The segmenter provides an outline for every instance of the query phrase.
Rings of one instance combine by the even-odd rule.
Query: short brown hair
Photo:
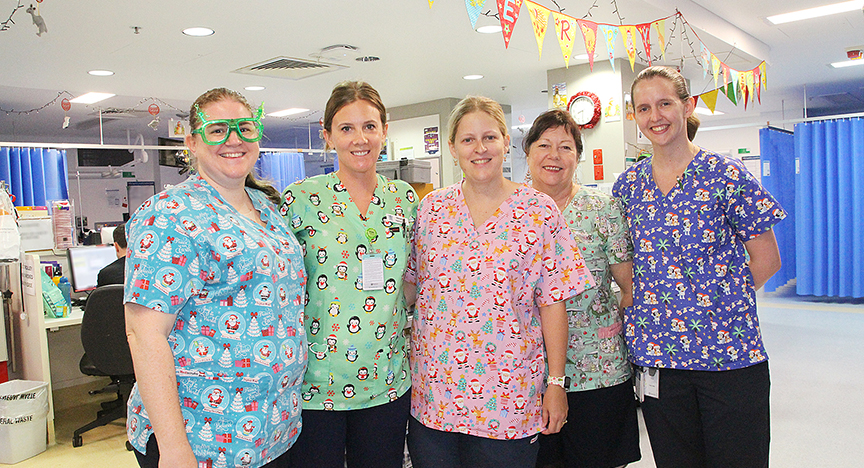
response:
[[[583,144],[579,127],[569,113],[563,110],[558,109],[554,109],[545,112],[536,118],[532,126],[523,140],[523,150],[527,158],[531,146],[540,138],[545,131],[561,127],[573,137],[576,146],[577,156],[581,156],[583,149]]]

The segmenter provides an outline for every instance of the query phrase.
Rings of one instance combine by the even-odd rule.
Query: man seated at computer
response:
[[[117,259],[100,270],[97,277],[97,287],[112,284],[123,284],[125,276],[125,262],[127,250],[127,242],[125,232],[125,224],[120,224],[114,229],[113,234],[114,245],[117,257]]]

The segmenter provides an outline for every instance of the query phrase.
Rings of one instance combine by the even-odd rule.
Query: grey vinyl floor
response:
[[[771,467],[864,467],[864,328],[864,300],[828,301],[820,298],[795,296],[793,286],[786,286],[776,293],[759,294],[758,301],[763,334],[769,357],[772,385],[772,422]],[[57,405],[68,407],[56,413],[57,443],[43,453],[13,466],[24,468],[83,468],[106,467],[117,468],[137,466],[133,455],[124,449],[125,433],[122,421],[85,433],[83,447],[73,448],[70,444],[73,430],[91,419],[103,398],[90,397],[83,391],[79,405]],[[629,466],[637,468],[654,468],[650,446],[643,426],[642,431],[642,460]]]

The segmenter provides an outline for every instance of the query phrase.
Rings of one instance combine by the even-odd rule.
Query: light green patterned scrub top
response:
[[[570,202],[562,211],[597,286],[573,297],[566,302],[569,324],[569,337],[565,375],[570,377],[569,391],[589,390],[621,384],[629,379],[632,371],[627,356],[617,298],[611,288],[613,279],[609,265],[632,260],[632,247],[626,223],[619,202],[596,189],[581,186]]]
[[[288,219],[302,247],[308,276],[306,293],[305,320],[309,345],[309,360],[302,393],[304,410],[349,410],[373,407],[395,400],[411,388],[404,330],[407,314],[402,285],[419,198],[408,183],[377,175],[377,184],[366,214],[361,214],[336,174],[332,173],[305,179],[290,185],[284,190],[280,213]],[[377,290],[364,290],[361,258],[379,255],[378,266],[382,265],[384,284]]]

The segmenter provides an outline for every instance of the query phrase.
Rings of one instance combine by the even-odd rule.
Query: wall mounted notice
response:
[[[23,287],[25,294],[32,296],[35,294],[34,285],[36,273],[35,275],[36,270],[33,264],[32,259],[29,258],[23,262],[22,277],[22,281]]]

